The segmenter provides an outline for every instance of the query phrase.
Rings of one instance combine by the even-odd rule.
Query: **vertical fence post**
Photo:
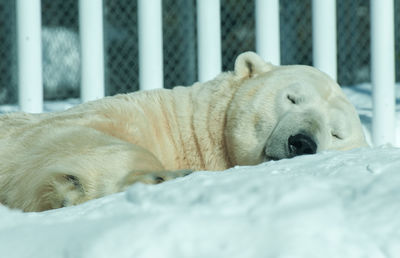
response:
[[[313,62],[315,67],[326,73],[335,80],[337,80],[337,44],[336,33],[337,29],[336,22],[336,0],[312,0],[312,17],[313,51]]]
[[[163,57],[162,24],[162,0],[138,0],[138,21],[139,43],[139,70],[140,90],[148,90],[152,89],[163,88]]]
[[[203,82],[211,79],[221,72],[221,39],[220,0],[197,0],[197,21],[198,43],[198,76],[199,81]]]
[[[103,0],[79,0],[79,16],[81,48],[81,98],[82,102],[90,101],[104,97],[104,53],[103,30]]]
[[[16,0],[17,22],[18,54],[18,67],[19,89],[19,105],[21,110],[25,112],[38,113],[43,112],[43,93],[42,70],[42,57],[41,34],[41,4],[40,0]]]
[[[371,76],[373,87],[373,114],[372,127],[373,141],[374,145],[378,145],[395,142],[395,70],[394,47],[394,0],[371,0]]]
[[[280,34],[279,11],[279,0],[256,0],[255,4],[256,24],[256,50],[261,57],[266,61],[268,61],[276,65],[280,65]]]

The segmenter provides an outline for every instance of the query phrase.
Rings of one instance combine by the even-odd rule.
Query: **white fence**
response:
[[[371,68],[373,89],[373,142],[378,145],[394,141],[395,121],[395,98],[394,94],[395,76],[394,41],[394,5],[393,0],[371,0]],[[42,111],[43,101],[40,27],[41,21],[40,0],[16,0],[17,11],[19,80],[19,104],[22,111],[38,113]],[[81,97],[83,102],[103,97],[104,91],[103,5],[102,0],[79,0],[81,51]],[[163,88],[162,18],[162,0],[138,0],[139,58],[140,89]],[[198,77],[200,81],[206,81],[221,72],[220,0],[197,0]],[[336,0],[312,0],[313,60],[314,65],[336,79],[337,75],[336,18]],[[264,59],[269,60],[276,64],[280,64],[279,5],[279,0],[256,0],[255,8],[256,40],[256,50]]]

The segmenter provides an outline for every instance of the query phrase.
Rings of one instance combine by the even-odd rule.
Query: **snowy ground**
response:
[[[330,152],[267,163],[252,167],[238,167],[222,172],[197,172],[186,177],[156,185],[135,184],[125,192],[94,200],[79,206],[38,213],[23,213],[0,206],[0,257],[37,257],[52,258],[63,257],[84,258],[133,257],[137,258],[180,257],[275,257],[284,258],[341,257],[362,258],[400,257],[400,149],[388,146],[354,150],[347,152]],[[371,116],[370,90],[368,84],[345,90],[358,109],[368,135],[370,130]]]

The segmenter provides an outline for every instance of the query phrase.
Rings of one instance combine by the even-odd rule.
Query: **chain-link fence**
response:
[[[1,0],[0,3],[0,104],[9,103],[13,103],[17,101],[17,63],[16,40],[16,29],[15,2],[11,1]]]
[[[48,100],[61,99],[71,97],[75,98],[79,96],[80,72],[79,23],[78,25],[78,1],[72,1],[48,0],[42,0],[42,40],[43,74],[44,94],[44,98]]]
[[[43,77],[45,99],[79,98],[80,67],[78,0],[42,0]],[[107,95],[134,91],[138,89],[138,40],[137,17],[137,1],[127,0],[104,0],[105,75],[106,89]],[[177,85],[189,85],[197,80],[196,0],[163,0],[163,26],[164,84],[167,89]],[[370,81],[370,8],[369,1],[359,0],[337,0],[338,70],[338,82],[343,85],[351,85]],[[311,0],[280,0],[281,56],[281,64],[305,64],[312,65],[312,11]],[[246,0],[221,0],[221,38],[223,70],[231,70],[236,56],[243,51],[255,50],[255,2]],[[0,104],[17,102],[17,64],[15,0],[0,0]],[[400,64],[400,0],[395,0],[396,24],[396,64]],[[400,80],[400,69],[396,69],[396,78]]]

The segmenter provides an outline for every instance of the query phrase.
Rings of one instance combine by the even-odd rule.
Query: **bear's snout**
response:
[[[290,157],[291,157],[308,154],[315,154],[317,149],[317,145],[315,141],[309,136],[301,133],[288,137],[288,146]]]

